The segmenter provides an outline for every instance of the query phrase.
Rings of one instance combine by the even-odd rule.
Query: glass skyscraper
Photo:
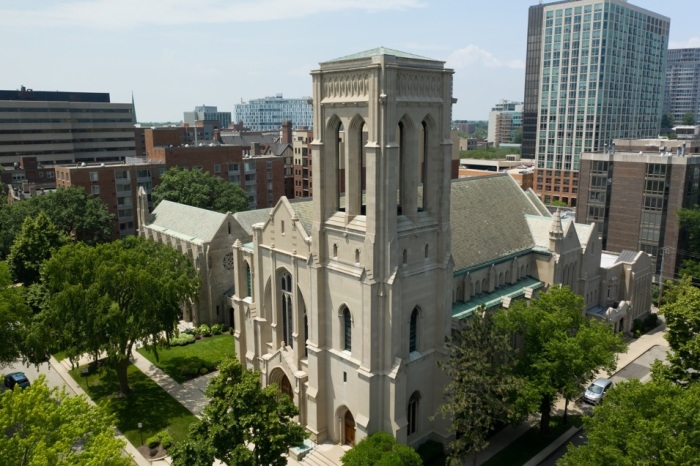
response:
[[[535,189],[545,202],[559,200],[575,206],[578,178],[570,172],[579,170],[580,153],[602,150],[614,138],[634,138],[656,136],[659,130],[663,106],[665,71],[665,55],[667,50],[670,20],[666,17],[635,6],[624,0],[573,0],[531,6],[529,13],[523,122],[523,157],[536,158],[537,171]]]

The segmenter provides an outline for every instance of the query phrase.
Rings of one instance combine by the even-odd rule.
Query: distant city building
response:
[[[236,123],[241,123],[252,131],[279,131],[283,121],[288,120],[293,122],[295,128],[303,128],[312,129],[313,123],[312,107],[310,102],[310,97],[296,98],[284,98],[281,93],[274,96],[251,100],[243,103],[234,105],[234,118]]]
[[[109,93],[64,92],[54,91],[34,91],[23,86],[20,90],[0,90],[0,125],[2,132],[0,147],[0,166],[13,167],[24,156],[36,157],[37,163],[42,166],[80,162],[96,162],[119,161],[135,156],[134,115],[132,103],[111,103]]]
[[[494,106],[489,114],[487,140],[491,144],[497,147],[502,143],[513,143],[517,132],[522,129],[522,120],[523,102],[518,102],[505,100],[501,100]]]
[[[643,139],[639,140],[616,139],[614,145],[601,152],[583,154],[580,170],[579,195],[576,216],[577,222],[588,224],[595,223],[605,250],[620,252],[624,250],[641,250],[651,255],[656,274],[660,274],[662,262],[664,277],[674,277],[682,261],[686,257],[687,239],[680,230],[677,213],[680,208],[688,208],[700,203],[700,140]]]
[[[576,205],[577,179],[569,172],[579,170],[581,153],[601,150],[615,138],[655,137],[659,131],[662,112],[665,71],[665,56],[668,44],[670,19],[634,5],[624,0],[580,0],[534,5],[529,8],[523,124],[522,156],[536,159],[538,172],[544,172],[540,178],[570,180],[570,185],[539,183],[534,189],[546,203],[557,200]]]
[[[700,123],[700,48],[668,49],[666,65],[666,81],[665,104],[664,112],[672,114],[676,125],[682,124],[684,116],[689,113],[693,115],[696,123]]]
[[[473,134],[476,129],[476,124],[472,122],[465,120],[456,120],[452,122],[452,128],[457,130],[466,134]]]
[[[196,126],[196,122],[205,120],[212,121],[217,121],[220,129],[228,128],[232,121],[231,112],[219,112],[216,106],[207,106],[204,105],[195,107],[194,111],[188,112],[184,112],[184,123],[192,127]]]

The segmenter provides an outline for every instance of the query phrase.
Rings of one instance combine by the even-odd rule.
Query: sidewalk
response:
[[[68,372],[68,369],[51,355],[49,362],[51,366],[61,377],[64,381],[68,392],[71,392],[76,395],[85,395],[86,399],[92,405],[96,405],[93,401],[73,379]],[[117,430],[118,434],[117,437],[121,439],[125,442],[124,450],[126,455],[131,457],[134,463],[139,466],[149,466],[152,464],[143,457],[139,451]],[[165,466],[170,464],[168,462],[162,465]]]

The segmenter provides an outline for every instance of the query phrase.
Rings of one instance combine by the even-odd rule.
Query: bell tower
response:
[[[319,346],[309,350],[309,373],[316,367],[319,379],[309,378],[309,392],[318,394],[309,403],[309,418],[316,418],[318,434],[343,442],[349,425],[337,422],[351,416],[357,440],[378,430],[392,431],[400,442],[409,443],[432,433],[448,435],[440,420],[430,420],[442,398],[444,379],[435,362],[444,356],[444,340],[449,335],[452,291],[452,264],[450,244],[450,195],[452,72],[442,62],[382,47],[319,64],[321,68],[313,72],[314,140],[312,144],[313,182],[312,268],[316,285],[311,331]]]

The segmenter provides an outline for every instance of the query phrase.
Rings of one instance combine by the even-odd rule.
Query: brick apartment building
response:
[[[579,192],[576,219],[578,223],[595,223],[605,251],[640,250],[651,255],[657,279],[663,268],[663,277],[672,278],[687,255],[686,235],[679,228],[677,212],[682,208],[688,208],[700,203],[700,140],[691,141],[658,139],[616,139],[614,144],[607,151],[583,154],[580,167]]]

